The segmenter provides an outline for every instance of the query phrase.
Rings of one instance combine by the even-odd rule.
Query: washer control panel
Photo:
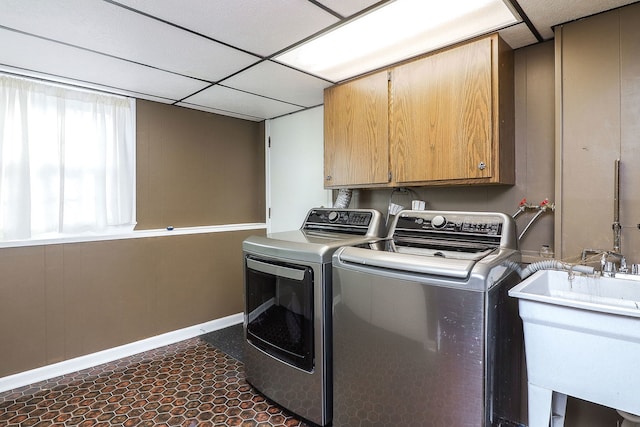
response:
[[[397,219],[394,231],[401,232],[405,234],[414,232],[418,235],[422,235],[426,232],[457,234],[463,235],[467,234],[491,236],[500,236],[502,232],[503,220],[500,216],[494,216],[490,214],[485,215],[472,213],[467,214],[445,213],[434,214],[424,213],[407,212],[400,215]]]

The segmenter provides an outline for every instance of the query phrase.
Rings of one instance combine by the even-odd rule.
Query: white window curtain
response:
[[[135,224],[135,101],[127,98],[68,88],[0,74],[0,240],[7,241],[89,234],[104,234],[116,231],[132,230]]]

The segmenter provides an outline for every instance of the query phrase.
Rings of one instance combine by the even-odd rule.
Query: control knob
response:
[[[328,215],[328,218],[330,222],[335,222],[338,220],[339,216],[338,212],[334,211],[330,211]]]
[[[445,217],[441,215],[437,215],[433,217],[431,221],[431,225],[435,228],[443,228],[447,223],[447,221]]]

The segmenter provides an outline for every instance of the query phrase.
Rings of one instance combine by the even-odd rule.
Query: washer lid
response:
[[[426,256],[423,254],[400,253],[381,250],[374,250],[362,247],[349,247],[343,249],[339,254],[340,261],[345,263],[358,264],[372,268],[380,268],[390,270],[439,276],[463,280],[469,277],[470,273],[475,265],[479,260],[475,258],[470,259],[460,258],[446,258],[439,256]]]
[[[507,252],[511,253],[516,250],[515,230],[512,217],[499,213],[442,211],[402,211],[395,217],[391,226],[388,238],[340,250],[336,255],[341,263],[355,265],[364,268],[379,269],[460,280],[466,280],[473,274],[478,274],[492,265],[502,262]]]

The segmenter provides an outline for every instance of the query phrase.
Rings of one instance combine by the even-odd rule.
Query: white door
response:
[[[270,209],[270,216],[267,220],[268,232],[275,232],[299,229],[309,210],[315,207],[332,207],[332,191],[323,189],[323,106],[312,109],[268,121],[266,125],[266,138],[271,141],[267,151],[267,205]]]

